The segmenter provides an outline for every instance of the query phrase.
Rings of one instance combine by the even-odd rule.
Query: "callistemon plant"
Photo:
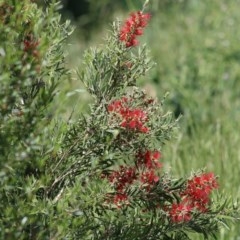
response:
[[[104,45],[98,48],[93,48],[86,52],[83,63],[79,68],[78,75],[93,99],[89,114],[81,115],[76,122],[72,119],[66,123],[60,120],[54,121],[54,106],[51,106],[60,80],[69,76],[65,68],[64,42],[67,36],[72,30],[69,26],[69,22],[62,23],[57,12],[59,5],[53,1],[46,1],[47,7],[41,8],[30,0],[0,0],[0,121],[0,239],[20,240],[45,239],[80,239],[87,240],[94,239],[105,240],[180,239],[191,239],[192,233],[201,234],[205,239],[211,236],[216,238],[220,227],[237,218],[240,209],[219,194],[221,188],[215,175],[211,172],[197,171],[189,176],[176,179],[166,172],[164,164],[164,146],[171,137],[178,124],[171,114],[163,109],[164,96],[161,101],[148,95],[137,86],[139,78],[143,78],[154,65],[148,57],[146,46],[141,46],[139,41],[151,19],[151,15],[145,12],[147,1],[142,10],[131,14],[126,21],[114,23],[112,29]]]
[[[64,141],[63,154],[60,155],[53,172],[56,177],[48,190],[48,195],[53,197],[57,202],[61,197],[64,187],[75,183],[75,193],[71,195],[70,203],[76,218],[73,225],[78,229],[74,234],[74,238],[86,239],[190,239],[190,232],[202,234],[204,238],[211,236],[215,238],[220,226],[225,224],[227,218],[234,218],[235,210],[216,197],[218,189],[220,188],[217,177],[211,172],[200,171],[193,173],[188,178],[175,179],[164,171],[164,158],[162,153],[164,144],[170,139],[177,124],[171,113],[163,111],[163,102],[149,96],[137,86],[138,79],[144,76],[153,65],[147,54],[146,46],[140,46],[139,40],[152,16],[142,10],[131,14],[125,22],[115,22],[111,33],[102,47],[91,49],[85,53],[84,61],[78,73],[80,79],[94,99],[90,115],[81,117],[77,123],[71,126]],[[212,195],[215,191],[214,201]],[[79,197],[78,201],[72,199]]]

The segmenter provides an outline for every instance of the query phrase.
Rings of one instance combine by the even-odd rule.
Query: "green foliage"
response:
[[[78,72],[79,77],[93,98],[89,113],[72,122],[60,122],[56,117],[54,101],[58,84],[69,76],[65,64],[65,54],[63,48],[66,39],[72,30],[68,22],[62,23],[58,12],[59,4],[52,3],[44,10],[29,0],[18,2],[11,0],[0,0],[0,7],[0,74],[0,192],[0,239],[149,239],[190,239],[189,231],[200,234],[206,239],[214,236],[221,226],[238,218],[239,209],[232,202],[215,195],[211,203],[208,195],[217,185],[214,174],[206,175],[201,171],[188,178],[173,179],[169,174],[159,171],[160,166],[157,161],[164,146],[174,133],[177,122],[173,119],[172,114],[164,110],[163,103],[149,96],[136,86],[138,79],[143,78],[153,65],[150,61],[145,47],[129,48],[119,40],[120,23],[114,23],[112,31],[104,46],[87,51]],[[201,193],[207,200],[201,211],[198,205],[191,208],[191,216],[186,216],[184,210],[180,219],[172,207],[181,203],[187,195],[189,184],[193,179],[203,182],[197,184],[199,188],[206,187],[206,192]],[[132,180],[127,178],[119,190],[117,179],[121,182],[125,175],[121,172],[130,174],[133,168],[135,176]]]
[[[38,238],[44,239],[48,234],[48,230],[46,226],[46,217],[49,210],[37,197],[40,193],[48,178],[45,173],[48,154],[57,147],[55,137],[51,134],[54,130],[51,123],[54,112],[51,108],[51,104],[56,93],[56,88],[60,81],[66,76],[67,72],[64,66],[64,57],[63,44],[70,32],[69,22],[61,23],[60,18],[56,11],[59,7],[57,3],[53,3],[44,11],[39,9],[37,5],[28,0],[22,1],[0,0],[0,53],[0,124],[0,183],[1,189],[0,208],[1,216],[0,225],[1,238],[8,239],[31,239],[35,238],[35,233],[42,231]]]

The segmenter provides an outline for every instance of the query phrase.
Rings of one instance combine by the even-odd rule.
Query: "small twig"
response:
[[[149,2],[149,0],[146,0],[143,6],[142,11],[143,13],[144,11],[147,6]]]
[[[64,190],[64,189],[63,187],[55,198],[54,198],[53,202],[54,204],[58,202],[59,201],[62,194]]]

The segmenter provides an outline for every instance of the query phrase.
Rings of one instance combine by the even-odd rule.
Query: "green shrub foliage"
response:
[[[0,207],[0,233],[1,239],[36,239],[35,234],[39,233],[38,239],[44,239],[49,235],[46,218],[49,213],[46,207],[46,203],[38,202],[38,197],[49,177],[46,173],[47,162],[57,145],[55,141],[54,130],[51,123],[54,112],[51,108],[51,104],[56,93],[56,88],[59,83],[66,75],[67,71],[64,65],[64,58],[63,43],[72,30],[69,26],[69,22],[61,23],[57,10],[60,5],[53,3],[44,11],[31,1],[25,0],[21,1],[7,0],[1,1],[0,1],[0,119],[0,198],[1,202]]]
[[[42,9],[30,0],[17,1],[11,0],[0,0],[0,7],[0,139],[0,239],[165,239],[190,239],[189,231],[202,234],[204,238],[215,237],[220,227],[237,218],[238,208],[229,201],[216,194],[212,197],[212,192],[219,187],[216,176],[212,173],[199,171],[186,178],[175,179],[165,172],[161,162],[163,147],[172,136],[177,126],[177,121],[163,107],[164,99],[160,101],[149,96],[136,86],[138,79],[144,76],[153,65],[148,55],[146,46],[139,46],[138,36],[142,34],[150,19],[150,15],[143,10],[132,14],[124,23],[115,22],[105,45],[86,51],[83,63],[79,68],[78,75],[93,98],[89,113],[70,123],[56,121],[53,101],[56,94],[58,84],[68,76],[68,72],[64,64],[65,60],[64,45],[66,39],[72,30],[68,22],[62,23],[57,11],[60,6],[56,3],[48,4],[47,9]]]

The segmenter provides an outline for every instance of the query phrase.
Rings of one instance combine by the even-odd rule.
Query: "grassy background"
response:
[[[208,171],[214,171],[220,178],[220,191],[228,196],[233,196],[235,200],[240,197],[240,70],[240,16],[239,12],[240,0],[218,0],[158,1],[154,0],[150,6],[153,17],[150,25],[141,41],[148,44],[152,58],[158,64],[141,83],[153,94],[161,98],[166,92],[170,93],[165,107],[172,110],[176,116],[183,114],[179,125],[180,129],[175,138],[163,148],[163,160],[167,169],[170,168],[174,175],[179,177],[203,167]],[[70,48],[69,63],[71,67],[76,68],[81,60],[81,56],[85,48],[104,42],[103,38],[107,27],[105,24],[103,28],[97,29],[93,32],[91,40],[87,42],[81,38],[81,30],[77,29],[76,33],[70,41]],[[74,107],[76,113],[86,109],[86,103],[90,100],[87,94],[82,91],[82,87],[79,81],[72,79],[65,87],[68,96],[66,100],[59,102],[59,107],[64,106]],[[240,239],[240,223],[228,230],[223,230],[217,239],[234,240]],[[124,14],[117,11],[116,15],[120,17]],[[129,7],[133,9],[134,3]],[[194,236],[196,240],[201,239]]]

